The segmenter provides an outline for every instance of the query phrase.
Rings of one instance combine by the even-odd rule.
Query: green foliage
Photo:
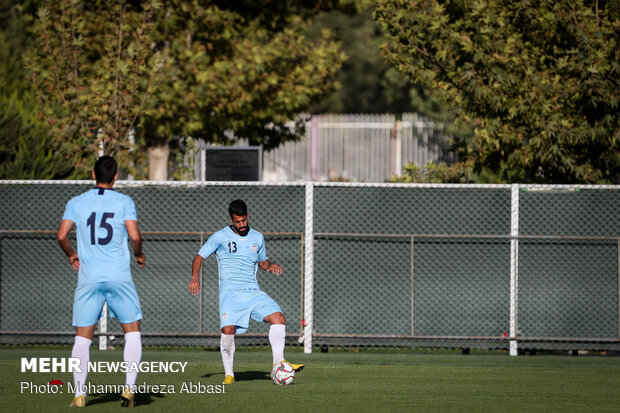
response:
[[[63,159],[62,155],[54,151],[48,134],[45,125],[36,117],[32,102],[23,102],[15,91],[12,96],[1,96],[0,101],[0,179],[60,179],[72,176],[73,165]]]
[[[284,125],[309,105],[336,87],[334,79],[343,59],[339,44],[326,32],[312,42],[304,36],[308,18],[323,9],[348,9],[356,6],[353,1],[329,1],[279,2],[270,0],[225,2],[170,0],[162,2],[154,0],[141,3],[116,0],[111,2],[74,0],[63,2],[43,0],[33,23],[34,46],[28,54],[28,70],[58,151],[71,158],[79,168],[90,169],[93,159],[102,146],[105,152],[117,156],[124,169],[139,177],[143,176],[144,150],[128,151],[132,145],[129,131],[136,130],[136,148],[169,144],[183,136],[196,136],[211,142],[229,142],[230,131],[268,149],[288,139],[296,139],[303,130],[301,120],[294,129]],[[173,144],[176,150],[185,146]]]
[[[28,41],[28,37],[26,31],[26,23],[23,18],[22,11],[22,7],[5,2],[0,4],[0,94],[5,95],[9,95],[14,91],[26,92],[29,88],[29,83],[23,73],[23,65],[22,52],[27,47]]]
[[[75,163],[78,169],[91,170],[94,159],[99,150],[117,157],[121,165],[128,163],[129,133],[137,124],[138,118],[149,104],[153,76],[158,67],[158,55],[150,48],[153,26],[152,13],[156,3],[144,3],[133,8],[121,0],[110,2],[84,2],[77,0],[59,2],[48,0],[42,2],[31,29],[34,36],[34,46],[28,50],[26,68],[33,83],[57,150]]]
[[[74,173],[73,164],[62,157],[59,153],[55,152],[45,124],[38,116],[39,110],[33,97],[31,85],[24,75],[23,49],[29,45],[21,6],[8,4],[0,10],[0,20],[2,27],[0,34],[0,179],[51,179],[72,177]]]
[[[619,7],[616,3],[575,1],[546,2],[533,0],[514,2],[499,0],[451,1],[430,1],[378,0],[374,15],[389,39],[383,50],[389,60],[414,81],[435,90],[445,100],[455,104],[462,119],[477,124],[470,152],[477,172],[489,171],[505,182],[582,183],[620,182],[620,89],[618,79],[620,68],[620,33]]]
[[[346,59],[337,76],[340,87],[325,98],[310,107],[311,113],[393,113],[398,114],[412,112],[431,120],[437,125],[441,125],[443,134],[450,137],[442,146],[443,160],[450,163],[462,158],[462,149],[473,135],[473,127],[465,122],[457,122],[455,111],[449,103],[442,100],[432,89],[420,84],[415,84],[409,78],[387,62],[381,54],[381,46],[386,40],[378,26],[367,9],[362,8],[355,13],[347,14],[337,11],[333,11],[322,13],[314,19],[308,31],[310,39],[324,29],[330,30],[336,40],[341,42]]]
[[[167,2],[157,14],[157,31],[155,40],[166,61],[155,82],[155,98],[157,102],[146,114],[147,137],[169,139],[173,136],[196,136],[211,142],[229,142],[224,131],[234,131],[236,135],[248,138],[252,144],[263,144],[268,149],[286,140],[298,137],[300,129],[292,130],[284,125],[297,114],[336,86],[334,79],[342,60],[339,44],[331,40],[329,33],[325,32],[313,43],[303,35],[307,22],[287,7],[261,7],[244,2],[210,4],[210,2],[173,0]]]
[[[368,12],[364,12],[348,15],[334,11],[323,13],[315,18],[308,30],[308,36],[312,38],[319,35],[322,30],[329,30],[337,40],[341,42],[346,58],[337,77],[341,87],[319,102],[311,106],[310,111],[316,113],[400,113],[409,111],[409,98],[408,91],[411,86],[407,78],[388,64],[382,57],[380,53],[380,46],[385,40],[382,36],[376,24]]]
[[[432,162],[423,167],[420,167],[412,163],[405,166],[402,176],[392,176],[388,182],[409,183],[472,183],[476,181],[476,176],[473,170],[472,162],[459,162],[449,166],[445,164],[437,164]]]
[[[474,129],[469,125],[455,122],[455,112],[450,104],[441,100],[432,90],[420,84],[414,84],[409,78],[387,62],[381,54],[381,45],[387,40],[367,9],[362,9],[356,13],[346,14],[339,11],[333,11],[322,13],[314,19],[308,31],[311,38],[324,29],[330,30],[336,40],[340,41],[346,58],[337,77],[340,87],[325,98],[310,107],[311,113],[397,113],[414,112],[444,126],[444,132],[458,140],[465,140],[471,138]]]

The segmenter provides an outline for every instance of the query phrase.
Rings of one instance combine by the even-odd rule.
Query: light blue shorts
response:
[[[258,322],[262,322],[265,317],[276,312],[282,312],[277,303],[264,292],[257,289],[245,289],[243,290],[229,290],[220,292],[220,328],[231,325],[235,325],[237,334],[242,334],[246,332],[249,326],[249,322],[250,318]]]
[[[120,281],[118,282],[106,282],[78,285],[76,289],[74,297],[73,316],[73,326],[80,327],[93,326],[103,315],[103,305],[107,301],[111,318],[117,317],[120,323],[126,324],[134,322],[142,319],[140,303],[134,283],[130,281]]]

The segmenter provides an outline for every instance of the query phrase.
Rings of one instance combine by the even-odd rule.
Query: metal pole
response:
[[[518,258],[519,214],[519,191],[520,189],[518,184],[511,185],[511,238],[510,261],[510,338],[516,338],[518,331]],[[510,340],[509,354],[516,357],[518,353],[518,344],[516,340]]]
[[[313,182],[307,182],[305,196],[305,246],[304,250],[305,260],[304,283],[304,317],[305,322],[304,333],[304,353],[312,353],[313,310],[313,278],[314,280],[313,263],[314,259],[313,255],[314,251],[313,218]]]
[[[411,336],[414,336],[415,332],[414,327],[414,290],[415,292],[414,285],[414,236],[411,236],[411,243],[410,250],[411,250],[410,257],[410,266],[411,288]]]
[[[108,308],[107,302],[105,302],[103,308],[102,312],[103,316],[99,321],[99,333],[107,333]],[[107,335],[99,335],[99,350],[107,350]]]
[[[319,122],[318,115],[313,116],[311,121],[310,142],[310,175],[312,181],[319,181],[319,161],[318,157],[319,147]]]
[[[200,280],[200,287],[201,285],[199,296],[199,316],[198,325],[199,333],[202,333],[202,326],[203,304],[203,294],[204,288],[203,275],[203,271],[204,265],[202,265],[200,269],[200,274],[199,272]],[[200,235],[200,247],[201,249],[204,244],[204,235],[202,232]]]
[[[395,121],[394,131],[392,135],[391,156],[391,175],[400,175],[402,171],[402,121]]]
[[[305,320],[304,315],[304,287],[305,289],[304,280],[304,270],[305,266],[304,257],[305,252],[304,249],[304,238],[303,233],[300,237],[300,267],[301,265],[300,272],[300,319],[301,323],[300,328],[300,340],[303,340],[304,336],[304,322],[301,320]]]
[[[206,150],[205,148],[201,148],[199,154],[200,152],[200,181],[206,181]]]

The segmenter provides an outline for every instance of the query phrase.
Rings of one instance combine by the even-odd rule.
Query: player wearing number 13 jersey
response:
[[[71,199],[67,204],[57,235],[58,242],[69,259],[71,266],[78,271],[78,282],[74,297],[73,324],[76,328],[76,338],[71,356],[80,360],[80,372],[74,371],[75,394],[71,407],[85,407],[85,389],[90,346],[93,338],[95,327],[106,301],[112,317],[118,317],[125,334],[124,360],[130,364],[140,362],[142,348],[141,344],[140,321],[142,317],[139,299],[131,276],[128,237],[131,243],[138,266],[142,267],[147,259],[142,251],[142,239],[138,228],[135,204],[130,197],[113,191],[113,186],[118,176],[116,160],[109,156],[102,156],[95,164],[93,176],[96,180],[96,187]],[[134,369],[126,373],[126,387],[121,396],[121,406],[133,406],[133,388],[138,374]],[[73,250],[68,234],[75,223],[76,228],[77,252]]]
[[[230,290],[241,289],[259,289],[256,276],[258,266],[256,262],[263,262],[267,259],[263,235],[251,227],[245,236],[238,235],[232,227],[227,227],[212,235],[198,253],[201,257],[205,258],[216,252],[219,272],[219,285],[220,293],[224,293]]]
[[[249,227],[247,206],[241,199],[230,202],[229,209],[231,225],[213,234],[207,241],[194,258],[192,266],[192,278],[189,288],[190,292],[195,295],[200,291],[199,273],[204,259],[215,253],[217,258],[219,273],[219,299],[221,338],[220,347],[225,373],[224,385],[234,383],[233,361],[235,348],[233,335],[247,332],[250,318],[260,322],[270,323],[269,340],[271,345],[274,364],[284,361],[285,328],[286,320],[278,304],[259,288],[256,277],[258,268],[278,275],[282,274],[282,267],[272,262],[267,258],[263,234]],[[298,371],[302,369],[303,365],[289,363]]]

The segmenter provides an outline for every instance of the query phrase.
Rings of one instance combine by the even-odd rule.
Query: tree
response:
[[[23,75],[24,70],[23,51],[28,45],[29,38],[26,31],[26,22],[24,18],[22,5],[7,3],[0,8],[0,179],[57,179],[71,176],[75,167],[58,153],[54,149],[45,124],[38,116],[39,110],[31,85]],[[31,6],[26,4],[26,8]]]
[[[429,88],[421,84],[414,84],[410,78],[391,65],[381,54],[381,46],[386,40],[377,23],[372,17],[369,5],[359,5],[355,12],[328,11],[314,18],[308,32],[310,38],[322,29],[327,28],[333,33],[333,37],[342,43],[342,48],[346,58],[337,76],[341,87],[310,107],[310,113],[393,113],[397,116],[403,113],[412,112],[431,120],[437,125],[441,125],[442,135],[449,137],[441,144],[441,161],[452,164],[463,151],[464,143],[470,140],[473,133],[473,126],[455,120],[455,111],[449,103],[442,100]]]
[[[85,177],[92,168],[94,159],[100,151],[117,157],[120,165],[126,168],[130,165],[131,132],[137,127],[139,117],[151,103],[150,99],[153,79],[159,65],[158,56],[150,47],[153,27],[152,14],[157,2],[146,2],[134,7],[121,0],[110,2],[84,2],[77,0],[59,2],[48,0],[38,10],[32,28],[34,43],[27,54],[27,69],[34,86],[42,111],[42,116],[47,120],[55,148],[62,154],[75,163],[78,173]]]
[[[477,124],[470,150],[476,172],[490,171],[506,182],[575,183],[620,182],[620,89],[618,79],[620,68],[620,7],[617,2],[549,1],[528,0],[516,2],[504,0],[436,1],[379,0],[373,14],[389,40],[383,50],[387,58],[414,81],[435,90],[446,100],[455,103],[463,120]]]
[[[55,152],[45,124],[36,115],[36,103],[28,95],[21,97],[15,91],[12,95],[0,97],[0,179],[60,179],[72,176],[74,165],[70,163],[59,153]]]
[[[411,86],[407,78],[383,59],[380,53],[380,47],[384,40],[376,23],[368,11],[362,10],[351,15],[337,11],[325,12],[314,18],[308,32],[310,37],[320,36],[321,30],[328,29],[343,46],[343,52],[346,58],[337,76],[341,87],[310,107],[311,113],[400,113],[408,111],[410,107],[409,90]]]
[[[263,144],[267,149],[289,139],[296,139],[302,131],[284,126],[301,110],[336,86],[334,78],[342,59],[338,44],[330,40],[327,32],[317,42],[310,42],[302,35],[309,16],[322,8],[347,7],[331,0],[284,2],[272,0],[254,1],[170,0],[163,2],[154,0],[141,3],[116,0],[112,2],[72,0],[65,2],[46,0],[38,12],[33,28],[36,46],[29,55],[29,71],[60,151],[75,158],[77,165],[91,165],[94,154],[103,147],[105,152],[122,157],[121,164],[128,169],[131,160],[139,166],[139,158],[145,151],[135,150],[130,160],[131,131],[136,131],[137,147],[148,147],[151,160],[150,177],[166,180],[170,145],[187,136],[200,137],[210,142],[228,142],[231,135],[249,138],[251,144]],[[140,173],[135,167],[129,172]]]
[[[252,145],[261,144],[268,150],[284,141],[298,138],[303,131],[300,121],[293,130],[285,125],[312,103],[336,87],[335,76],[341,65],[342,57],[339,44],[331,40],[327,31],[312,43],[304,35],[308,17],[322,7],[337,7],[329,2],[234,1],[226,2],[172,0],[165,3],[157,15],[156,45],[164,57],[164,64],[157,77],[154,96],[157,102],[144,116],[143,142],[149,147],[151,179],[166,179],[170,147],[175,137],[190,136],[199,137],[207,141],[226,144],[231,141],[231,135],[248,138]]]
[[[475,179],[471,162],[459,162],[452,165],[447,165],[444,163],[439,164],[431,162],[422,167],[418,166],[413,163],[407,164],[403,169],[403,175],[399,176],[394,176],[389,179],[390,182],[407,183],[474,183]]]

